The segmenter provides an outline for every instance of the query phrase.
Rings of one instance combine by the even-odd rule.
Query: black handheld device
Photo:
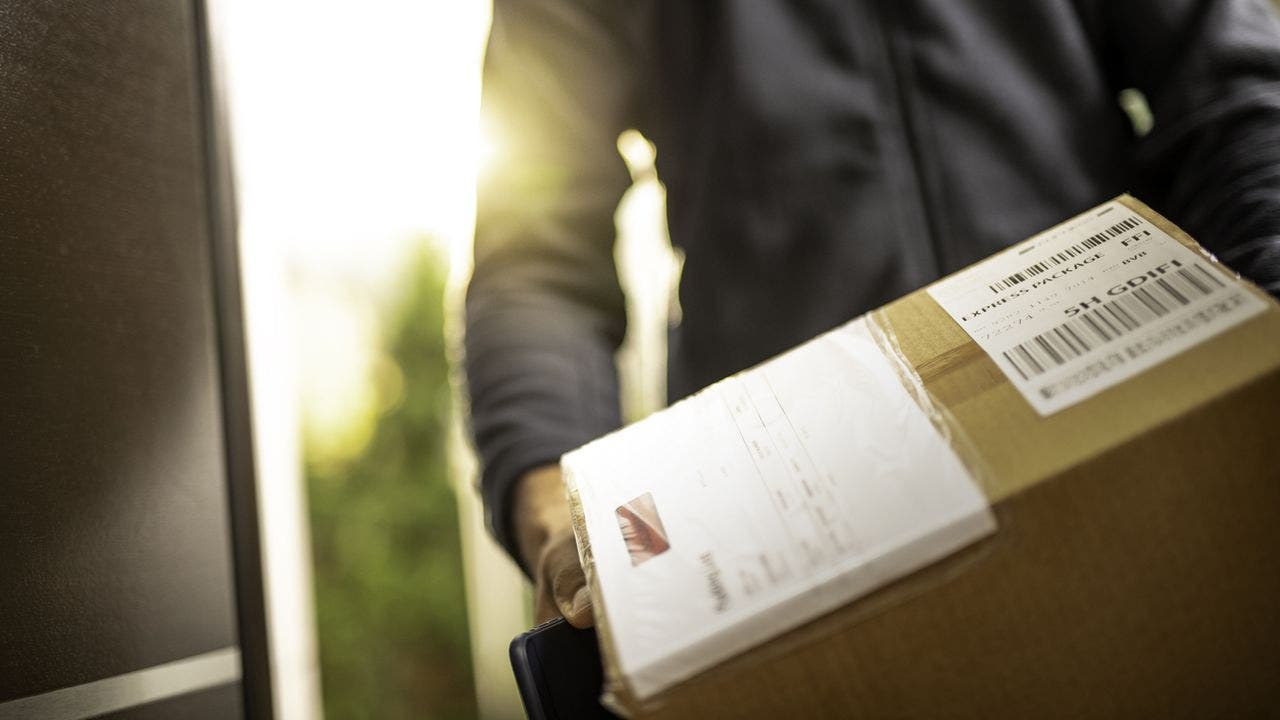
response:
[[[595,629],[578,630],[559,617],[523,633],[512,640],[509,651],[511,662],[525,710],[530,720],[613,720],[617,717],[599,704],[603,675]]]

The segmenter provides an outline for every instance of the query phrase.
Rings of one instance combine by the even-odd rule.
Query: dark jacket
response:
[[[680,291],[684,322],[671,335],[668,388],[678,398],[1127,190],[1176,221],[1234,269],[1274,292],[1280,289],[1280,26],[1266,0],[862,0],[497,0],[485,67],[483,105],[501,132],[503,156],[479,191],[474,273],[467,296],[466,357],[472,427],[483,466],[482,485],[492,531],[512,551],[507,492],[519,474],[619,425],[614,353],[625,331],[625,307],[614,264],[614,211],[631,178],[615,147],[619,132],[635,127],[656,144],[658,174],[667,187],[670,238],[686,255]],[[1144,92],[1155,117],[1154,130],[1140,138],[1116,100],[1126,87]]]

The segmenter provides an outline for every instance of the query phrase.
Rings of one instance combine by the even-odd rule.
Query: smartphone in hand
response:
[[[595,629],[578,630],[560,617],[534,628],[514,638],[509,651],[513,669],[524,706],[530,720],[612,720],[617,717],[599,704],[603,677]]]

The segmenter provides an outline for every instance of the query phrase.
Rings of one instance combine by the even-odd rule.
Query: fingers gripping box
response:
[[[1125,195],[564,456],[563,463],[581,556],[593,594],[607,678],[606,701],[623,714],[642,717],[939,717],[1250,714],[1280,706],[1280,488],[1280,308],[1263,292],[1233,276],[1176,227]]]

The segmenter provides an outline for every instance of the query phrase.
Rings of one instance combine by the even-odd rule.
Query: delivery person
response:
[[[686,255],[680,291],[683,320],[670,337],[669,394],[679,398],[1127,190],[1185,228],[1230,267],[1276,294],[1280,289],[1280,24],[1267,0],[908,0],[496,0],[484,74],[483,106],[502,129],[505,156],[479,189],[474,272],[466,298],[466,363],[474,438],[483,466],[481,485],[492,532],[537,584],[539,620],[559,612],[579,627],[593,622],[557,467],[558,456],[620,424],[614,353],[625,333],[625,307],[614,264],[614,211],[631,178],[615,147],[620,132],[634,127],[656,144],[658,174],[667,187],[670,238]],[[1138,133],[1116,100],[1129,87],[1143,92],[1155,119],[1149,134]]]

